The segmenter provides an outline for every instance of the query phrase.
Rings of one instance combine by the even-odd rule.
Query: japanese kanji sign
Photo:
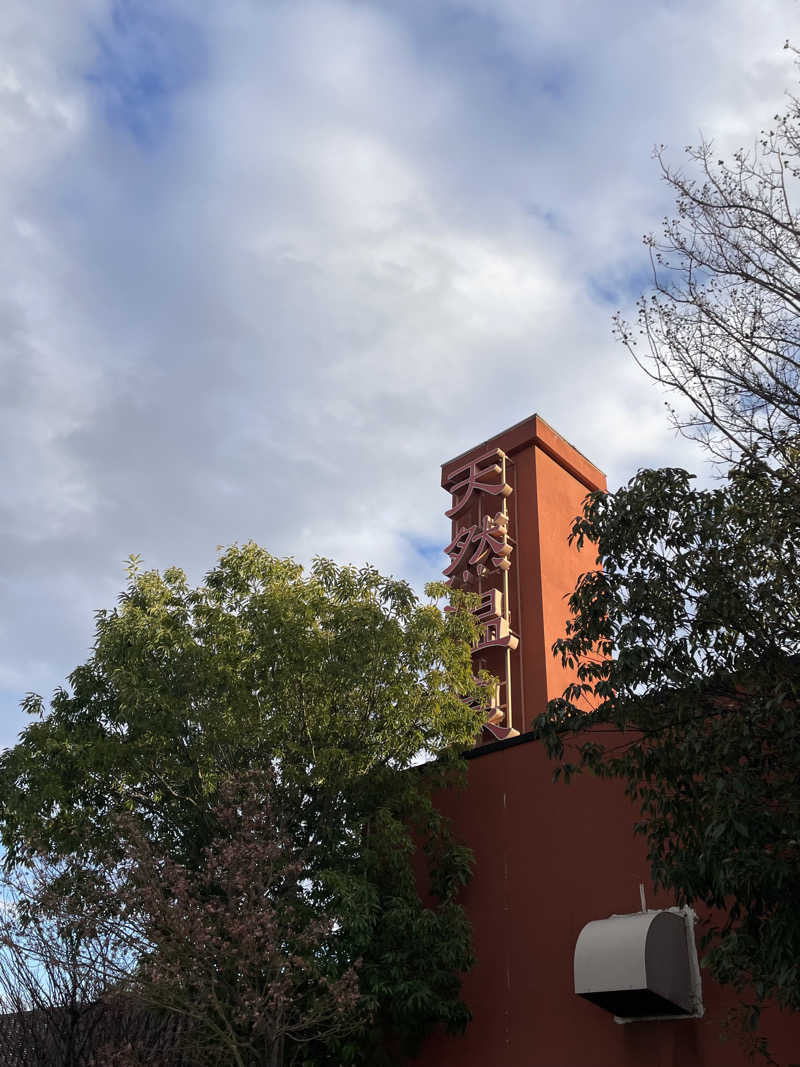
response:
[[[452,505],[446,512],[454,527],[452,540],[445,550],[450,562],[443,572],[451,586],[481,593],[481,603],[474,613],[481,629],[472,653],[478,670],[488,670],[495,680],[486,684],[484,729],[499,740],[518,734],[512,725],[511,706],[511,655],[518,647],[520,638],[512,631],[509,598],[509,573],[512,567],[513,540],[509,532],[510,522],[508,500],[514,490],[507,480],[509,458],[499,449],[495,449],[455,470],[443,484],[452,497]]]
[[[509,570],[511,565],[509,559],[513,548],[508,542],[508,516],[498,512],[494,517],[483,516],[480,524],[460,529],[454,538],[444,551],[451,559],[451,564],[442,572],[452,581],[454,576],[464,583],[468,585],[489,571],[491,567],[501,570]]]
[[[490,648],[508,648],[513,651],[518,647],[519,641],[518,637],[511,632],[507,613],[504,612],[502,591],[496,589],[492,589],[482,595],[481,605],[474,613],[481,627],[481,634],[479,642],[475,647],[475,652]]]
[[[444,488],[454,496],[453,506],[444,513],[450,518],[460,513],[471,500],[475,493],[484,493],[488,495],[507,497],[512,493],[512,487],[505,482],[505,466],[506,456],[497,449],[455,471]]]

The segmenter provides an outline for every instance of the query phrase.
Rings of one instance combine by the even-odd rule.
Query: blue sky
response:
[[[116,0],[95,19],[93,28],[94,56],[86,73],[87,81],[107,123],[121,128],[144,148],[152,147],[169,138],[171,131],[171,100],[185,91],[193,84],[209,77],[208,54],[203,27],[166,5],[128,0]]]
[[[0,530],[5,551],[0,579],[0,744],[10,743],[23,722],[17,703],[28,689],[48,694],[88,654],[94,610],[112,604],[124,581],[124,559],[135,551],[153,568],[178,563],[196,579],[214,563],[216,546],[253,538],[277,554],[371,562],[420,586],[440,570],[435,548],[448,540],[438,468],[441,461],[537,411],[620,484],[642,465],[702,465],[693,447],[673,437],[659,396],[611,336],[611,313],[630,312],[648,277],[642,235],[658,228],[671,203],[650,152],[663,142],[672,161],[703,134],[724,154],[751,142],[797,81],[783,39],[795,36],[796,0],[536,3],[529,0],[208,0],[6,1],[0,33],[0,207],[4,236],[0,253]]]

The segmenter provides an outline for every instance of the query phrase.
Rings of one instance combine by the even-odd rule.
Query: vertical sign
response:
[[[512,691],[512,654],[519,648],[519,637],[514,631],[511,613],[509,576],[515,562],[514,513],[513,488],[509,481],[514,462],[500,449],[496,448],[452,472],[443,485],[452,498],[452,505],[445,513],[453,522],[453,538],[444,551],[451,561],[443,572],[452,587],[480,594],[481,600],[475,613],[480,629],[472,654],[476,671],[487,670],[495,680],[486,687],[484,731],[499,740],[519,735],[513,724]]]

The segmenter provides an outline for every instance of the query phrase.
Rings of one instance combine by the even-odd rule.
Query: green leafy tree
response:
[[[455,695],[474,693],[469,652],[475,624],[467,610],[444,615],[434,603],[421,603],[404,582],[319,560],[309,574],[249,543],[229,549],[196,589],[179,569],[140,573],[133,560],[129,582],[115,610],[98,612],[96,639],[91,656],[55,695],[48,710],[37,696],[27,698],[27,709],[38,718],[0,759],[0,825],[9,863],[23,861],[36,849],[81,859],[88,865],[124,860],[127,842],[120,835],[120,817],[132,819],[158,852],[189,869],[200,870],[217,828],[213,812],[222,788],[250,770],[271,769],[287,835],[302,858],[312,906],[335,920],[342,972],[360,959],[359,988],[373,1023],[335,1051],[336,1062],[378,1062],[378,1048],[406,1049],[438,1021],[458,1030],[469,1014],[459,995],[459,976],[471,963],[469,929],[455,896],[469,875],[469,853],[455,842],[431,801],[431,790],[457,778],[461,751],[477,733],[479,716]],[[408,770],[424,750],[439,756],[434,766]]]
[[[577,672],[577,682],[534,723],[566,778],[582,769],[622,780],[642,813],[636,829],[647,837],[653,879],[682,902],[703,903],[709,912],[706,962],[717,979],[740,990],[752,1023],[766,999],[800,1011],[800,926],[795,888],[800,877],[800,635],[800,449],[800,102],[792,98],[750,150],[736,151],[731,162],[720,159],[709,142],[688,150],[688,173],[668,165],[663,148],[657,153],[664,178],[676,196],[676,216],[665,221],[662,238],[647,237],[655,287],[639,301],[638,329],[616,317],[617,333],[646,372],[677,400],[671,410],[676,427],[699,442],[726,475],[714,489],[697,489],[687,471],[672,469],[642,471],[617,493],[592,493],[572,528],[572,541],[597,547],[597,569],[583,574],[569,603],[573,615],[554,651]]]
[[[731,470],[727,483],[712,490],[693,489],[690,476],[682,470],[642,471],[618,493],[592,493],[573,527],[572,540],[596,545],[600,569],[584,574],[569,602],[574,616],[556,650],[579,678],[535,725],[566,776],[582,768],[623,781],[642,814],[636,830],[647,835],[653,879],[683,902],[701,902],[710,909],[708,964],[716,979],[755,996],[756,1004],[769,999],[800,1011],[800,929],[795,888],[800,878],[800,513],[800,486],[759,461],[746,461]]]

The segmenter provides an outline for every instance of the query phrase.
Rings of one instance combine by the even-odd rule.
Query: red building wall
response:
[[[703,975],[704,1018],[617,1024],[609,1013],[573,994],[573,950],[580,930],[589,921],[640,909],[639,884],[645,883],[648,907],[669,907],[673,901],[652,891],[643,840],[632,835],[636,813],[618,783],[579,775],[568,785],[552,782],[553,767],[540,745],[524,736],[482,748],[469,762],[468,788],[443,795],[439,801],[475,854],[475,874],[462,899],[472,922],[477,963],[464,982],[464,995],[474,1017],[463,1038],[438,1034],[425,1045],[415,1063],[420,1067],[706,1067],[742,1067],[751,1062],[734,1040],[720,1041],[721,1027],[735,1000]],[[766,1011],[763,1028],[778,1063],[800,1062],[800,1017]]]
[[[737,1067],[750,1062],[735,1041],[721,1042],[720,1029],[735,1000],[703,975],[704,1018],[617,1024],[611,1015],[574,994],[572,969],[575,941],[586,922],[640,909],[639,884],[645,883],[648,907],[669,907],[674,901],[653,893],[643,840],[632,834],[637,813],[619,784],[581,775],[568,785],[552,783],[553,767],[538,744],[523,734],[497,743],[488,734],[470,755],[467,789],[442,795],[439,803],[475,854],[475,874],[462,899],[473,925],[477,964],[464,981],[464,994],[474,1016],[464,1038],[435,1034],[414,1061],[421,1067]],[[450,486],[454,472],[498,447],[510,458],[512,492],[508,499],[514,547],[509,587],[512,623],[521,640],[513,661],[512,684],[515,727],[522,732],[550,698],[561,695],[571,676],[551,655],[552,642],[564,633],[567,597],[579,574],[595,565],[592,551],[576,552],[565,540],[587,490],[606,487],[603,474],[539,418],[535,416],[443,465],[442,485]],[[767,1011],[763,1026],[779,1063],[800,1062],[800,1018]],[[453,518],[454,537],[461,519]]]

